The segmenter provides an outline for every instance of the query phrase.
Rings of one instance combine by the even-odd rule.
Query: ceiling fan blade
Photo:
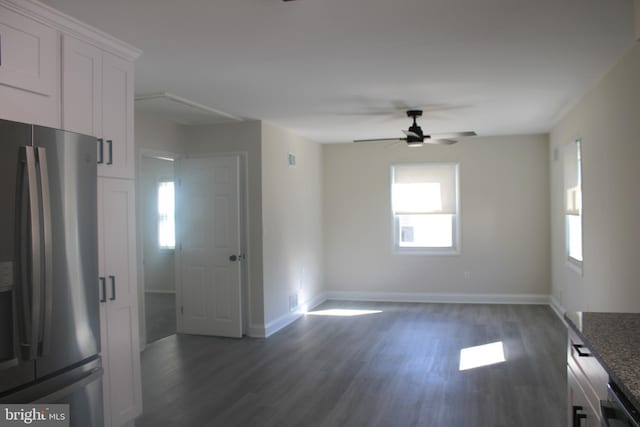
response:
[[[406,130],[402,130],[403,133],[408,137],[419,138],[417,139],[421,138],[421,136],[414,132]]]
[[[355,143],[368,142],[372,142],[391,141],[406,141],[406,138],[383,138],[379,139],[368,139],[356,140],[352,141]]]
[[[425,139],[424,142],[426,144],[449,145],[455,144],[459,141],[456,140],[439,138],[437,139]]]
[[[439,133],[431,134],[430,135],[431,137],[435,139],[442,139],[457,138],[464,137],[477,136],[476,132],[470,131],[466,131],[464,132]]]

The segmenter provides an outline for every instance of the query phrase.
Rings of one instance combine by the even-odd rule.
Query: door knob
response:
[[[235,255],[231,255],[229,258],[229,260],[233,262],[237,260],[239,258]]]

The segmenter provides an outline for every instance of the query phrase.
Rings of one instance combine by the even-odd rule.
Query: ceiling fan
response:
[[[459,141],[451,138],[458,138],[463,137],[474,136],[477,134],[472,131],[434,134],[424,134],[422,129],[417,123],[416,118],[422,116],[422,110],[408,110],[406,113],[408,117],[412,118],[413,122],[409,129],[401,131],[407,136],[404,138],[389,138],[373,139],[353,140],[354,143],[364,142],[385,141],[405,141],[409,147],[420,147],[426,144],[439,144],[450,145]]]

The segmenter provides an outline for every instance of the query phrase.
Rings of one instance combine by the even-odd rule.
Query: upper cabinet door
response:
[[[58,83],[56,69],[58,63],[57,58],[58,35],[57,31],[38,22],[4,8],[0,8],[0,84],[48,96],[55,95]]]
[[[134,120],[133,107],[134,98],[133,89],[133,64],[116,56],[104,52],[102,58],[102,119],[103,158],[104,162],[98,166],[98,176],[125,178],[133,179],[135,162],[133,145],[134,135],[133,118]]]
[[[0,4],[0,118],[52,127],[60,127],[60,44],[58,31],[23,15],[16,13]]]
[[[102,51],[92,45],[64,34],[62,44],[62,126],[66,130],[94,136],[99,139],[102,135],[102,100],[101,96],[102,84]]]

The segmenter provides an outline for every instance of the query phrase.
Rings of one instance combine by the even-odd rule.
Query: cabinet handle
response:
[[[587,414],[577,413],[583,410],[583,406],[575,405],[571,408],[573,409],[572,426],[575,427],[581,427],[581,420],[583,419],[587,419]]]
[[[99,279],[101,288],[101,297],[99,301],[102,303],[106,302],[106,280],[104,277],[100,277]]]
[[[593,354],[583,352],[580,350],[586,346],[579,344],[573,344],[573,347],[579,356],[580,357],[591,357],[592,355]]]
[[[109,159],[106,164],[108,165],[112,165],[113,163],[113,141],[111,140],[106,140],[107,146],[108,144]]]
[[[111,282],[111,286],[112,294],[110,298],[108,298],[112,301],[114,301],[116,298],[116,287],[115,276],[111,275],[110,274],[109,278]]]
[[[100,138],[97,140],[99,148],[98,153],[99,153],[98,156],[97,164],[103,164],[104,162],[104,142],[102,138]]]

